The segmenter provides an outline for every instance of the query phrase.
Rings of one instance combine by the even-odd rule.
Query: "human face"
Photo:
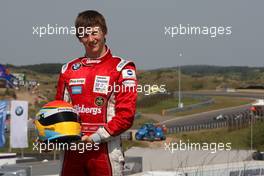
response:
[[[83,36],[84,37],[79,38],[80,42],[84,45],[86,52],[86,56],[90,58],[97,58],[101,56],[106,52],[105,41],[106,34],[103,33],[100,27],[93,27],[91,31]]]

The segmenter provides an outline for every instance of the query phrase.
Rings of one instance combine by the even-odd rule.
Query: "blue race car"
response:
[[[147,124],[142,125],[140,129],[136,132],[135,137],[138,140],[145,140],[150,141],[161,140],[165,140],[166,138],[164,134],[164,128],[160,127],[161,126],[156,126],[150,123],[145,123]]]

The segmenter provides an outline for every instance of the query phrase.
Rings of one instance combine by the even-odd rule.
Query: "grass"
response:
[[[238,106],[246,104],[253,102],[252,101],[251,99],[242,98],[228,97],[219,96],[215,96],[211,98],[215,99],[213,100],[215,101],[214,104],[196,109],[190,110],[191,111],[178,112],[173,115],[177,116],[181,116],[193,114],[209,111],[226,108],[231,107],[232,107]]]
[[[231,148],[234,149],[250,149],[250,145],[248,143],[248,135],[250,131],[250,128],[246,128],[238,130],[232,131],[228,131],[228,129],[224,128],[223,129],[219,129],[207,130],[196,132],[192,132],[177,134],[172,134],[168,135],[168,137],[172,137],[173,139],[182,140],[186,142],[201,143],[205,142],[206,143],[225,143],[223,144],[231,143]]]
[[[144,113],[152,113],[161,114],[162,110],[167,109],[174,108],[178,106],[178,98],[171,98],[173,99],[169,99],[161,101],[153,106],[144,108],[137,108],[137,111]],[[187,97],[185,98],[183,98],[182,101],[184,104],[184,105],[188,105],[198,103],[200,102],[200,100]]]
[[[153,119],[146,118],[143,116],[139,117],[141,118],[136,118],[133,123],[132,129],[136,129],[140,128],[143,124],[148,123],[155,123],[159,122]]]
[[[14,98],[16,97],[16,94],[14,90],[13,89],[1,88],[0,89],[0,100]]]

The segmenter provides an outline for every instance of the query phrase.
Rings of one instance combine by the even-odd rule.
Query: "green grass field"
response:
[[[193,132],[178,134],[172,134],[167,136],[177,139],[175,140],[180,140],[188,141],[196,143],[204,143],[202,142],[211,143],[231,143],[232,150],[233,149],[250,149],[250,147],[247,142],[248,132],[249,134],[249,129],[247,128],[239,130],[233,131],[228,131],[228,130],[224,128],[225,129],[220,129],[206,130],[198,132]]]
[[[226,108],[231,107],[233,107],[238,106],[250,103],[252,103],[252,100],[250,99],[243,98],[229,97],[216,96],[212,97],[214,100],[215,101],[214,104],[196,109],[190,110],[191,111],[178,112],[173,115],[177,116],[181,116],[193,114],[209,111]]]
[[[137,108],[137,111],[144,113],[154,113],[161,114],[162,110],[176,107],[178,106],[178,98],[173,98],[171,99],[163,100],[159,102],[153,106],[144,108]],[[181,100],[184,104],[185,105],[189,105],[193,104],[201,102],[200,101],[200,100],[187,97]]]
[[[251,148],[251,129],[252,128],[248,127],[246,128],[230,131],[226,128],[219,129],[205,130],[192,132],[176,134],[171,134],[167,136],[170,137],[176,141],[182,139],[180,140],[188,141],[196,143],[204,143],[202,142],[211,143],[231,143],[232,150],[233,149],[246,149],[246,150]],[[252,137],[253,135],[253,149],[257,149],[263,151],[264,149],[264,122],[259,122],[254,125],[253,126]]]

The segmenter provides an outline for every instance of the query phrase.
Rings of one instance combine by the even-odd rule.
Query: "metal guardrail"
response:
[[[171,134],[178,133],[186,132],[197,131],[201,130],[208,129],[220,128],[227,127],[227,122],[212,122],[208,123],[198,124],[193,125],[189,125],[183,126],[185,125],[172,127],[167,129],[167,133]]]

